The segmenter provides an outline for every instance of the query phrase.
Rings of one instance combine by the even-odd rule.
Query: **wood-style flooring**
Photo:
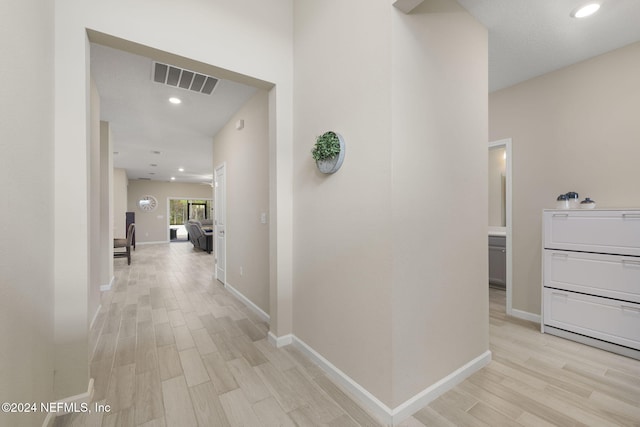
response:
[[[130,266],[123,260],[115,259],[116,281],[113,289],[102,295],[102,306],[90,335],[91,375],[95,380],[94,402],[110,405],[111,411],[106,413],[74,414],[58,417],[55,426],[165,426],[169,427],[208,426],[380,426],[378,422],[364,410],[300,352],[290,346],[277,350],[266,341],[268,326],[212,278],[212,255],[196,250],[189,243],[137,246]],[[489,365],[403,422],[401,426],[640,426],[640,362],[539,332],[539,325],[505,317],[505,291],[490,289],[490,344],[494,359]]]

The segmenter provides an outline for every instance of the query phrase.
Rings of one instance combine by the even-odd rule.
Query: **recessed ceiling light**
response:
[[[178,168],[179,172],[184,172],[184,168],[179,168],[179,170]]]
[[[174,177],[169,178],[173,181],[177,178]]]
[[[180,104],[182,102],[179,98],[175,97],[171,97],[170,99],[169,97],[169,102],[173,104]]]
[[[600,8],[600,3],[592,2],[579,7],[575,9],[571,12],[571,16],[575,18],[583,18],[592,15],[597,12]]]

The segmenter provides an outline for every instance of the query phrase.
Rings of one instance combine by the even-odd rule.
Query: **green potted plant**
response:
[[[312,155],[320,172],[328,174],[331,174],[337,171],[341,166],[343,162],[345,153],[345,144],[341,135],[333,131],[329,131],[317,137],[315,145],[312,151]]]

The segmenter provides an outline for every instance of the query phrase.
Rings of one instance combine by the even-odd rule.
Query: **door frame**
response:
[[[512,269],[513,257],[512,224],[513,213],[512,215],[512,192],[513,186],[512,175],[512,138],[503,139],[489,142],[489,149],[500,147],[505,147],[506,156],[505,173],[505,179],[506,187],[505,191],[506,231],[506,315],[513,316],[512,300],[513,268]]]
[[[169,230],[171,226],[170,221],[170,212],[171,214],[170,207],[171,209],[170,202],[172,200],[207,200],[212,202],[213,205],[214,201],[213,197],[209,198],[204,198],[184,197],[170,196],[167,197],[166,218],[166,238],[167,242],[170,242],[170,232]]]
[[[228,225],[226,220],[227,206],[226,187],[227,189],[227,168],[226,161],[214,166],[213,180],[214,184],[213,192],[214,198],[214,213],[213,217],[214,229],[213,244],[215,256],[214,257],[214,278],[222,283],[226,286],[227,258],[227,239],[226,237]],[[223,223],[225,228],[224,247],[224,260],[223,264],[224,276],[224,280],[221,281],[218,276],[218,269],[217,267],[219,258],[218,241],[218,216],[220,213],[219,204],[221,198],[224,206],[222,213],[224,221]],[[222,192],[222,197],[219,197],[217,190],[218,186],[217,173],[218,169],[222,169],[224,173],[224,187]]]

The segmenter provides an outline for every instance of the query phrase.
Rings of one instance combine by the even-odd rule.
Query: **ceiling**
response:
[[[256,91],[253,87],[221,79],[211,95],[205,95],[187,90],[155,83],[152,78],[152,61],[147,58],[96,44],[91,45],[91,71],[101,96],[101,120],[110,122],[114,156],[114,167],[126,169],[128,179],[147,179],[169,181],[210,183],[212,179],[212,138]],[[492,92],[626,45],[640,40],[640,0],[601,0],[602,6],[598,13],[588,18],[578,19],[570,17],[570,12],[587,0],[456,0],[489,29],[489,87]],[[170,104],[167,99],[173,96],[181,98],[183,102],[179,105]]]
[[[254,87],[220,79],[211,95],[153,82],[152,59],[96,44],[91,44],[91,73],[100,94],[100,119],[109,122],[114,154],[113,159],[114,167],[126,169],[129,179],[147,179],[163,181],[189,182],[211,183],[213,171],[212,162],[212,138],[230,120],[233,115],[256,91]],[[178,97],[183,101],[176,106],[168,101],[170,97]]]
[[[634,0],[456,0],[489,29],[489,84],[490,92],[504,88],[624,46],[640,40],[640,1]],[[571,18],[570,13],[577,7],[594,2],[601,3],[601,9],[594,15],[581,19]]]

